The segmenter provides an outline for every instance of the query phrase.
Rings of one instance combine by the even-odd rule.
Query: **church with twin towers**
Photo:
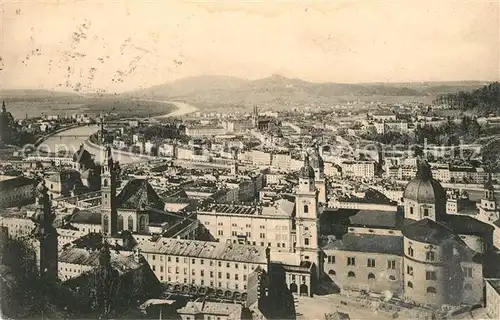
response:
[[[328,208],[326,179],[324,172],[324,162],[318,149],[315,148],[304,154],[304,163],[298,174],[298,182],[292,199],[280,199],[271,206],[249,207],[243,205],[214,203],[196,212],[196,221],[210,233],[217,242],[244,246],[269,248],[271,262],[284,268],[289,289],[300,294],[313,295],[326,280],[343,291],[364,291],[383,292],[388,291],[409,301],[436,306],[445,304],[476,303],[483,299],[483,264],[479,257],[494,249],[492,229],[488,224],[469,217],[446,214],[447,195],[440,183],[432,177],[430,166],[424,161],[420,162],[416,177],[406,185],[403,197],[403,207],[398,210],[383,212],[376,210],[348,210]],[[132,188],[125,186],[120,195],[116,195],[116,182],[119,173],[108,149],[107,161],[102,170],[102,230],[110,238],[125,229],[135,233],[147,233],[150,220],[155,219],[151,213],[161,210],[161,204],[155,205],[157,195],[144,180],[139,187]],[[486,185],[483,200],[479,206],[492,210],[491,204],[494,194],[490,185]],[[325,221],[333,221],[334,228],[346,230],[339,234],[332,235]],[[131,196],[126,189],[147,190],[139,195]],[[124,204],[127,198],[134,198],[134,208]],[[383,225],[385,220],[396,221],[391,225]],[[185,241],[199,241],[193,237]],[[128,184],[140,184],[133,180]]]
[[[212,202],[199,207],[196,211],[182,213],[169,211],[165,203],[146,179],[133,179],[120,188],[120,165],[113,159],[110,147],[105,147],[101,169],[101,209],[88,215],[99,215],[100,230],[110,244],[123,243],[123,233],[128,232],[136,240],[134,245],[126,250],[144,256],[159,281],[174,286],[193,285],[245,293],[250,272],[257,267],[267,271],[270,266],[278,266],[283,273],[288,289],[295,294],[312,295],[333,287],[345,292],[362,292],[389,293],[410,303],[437,308],[443,305],[477,304],[484,300],[484,280],[496,272],[500,255],[494,239],[494,229],[487,219],[499,215],[492,181],[486,183],[476,217],[446,213],[447,195],[440,182],[433,178],[429,164],[422,160],[415,178],[406,185],[403,195],[403,205],[392,209],[348,209],[328,207],[328,191],[324,170],[324,162],[318,149],[313,149],[304,155],[303,165],[295,175],[296,183],[294,192],[275,201],[269,205],[252,205]],[[210,261],[205,272],[189,272],[203,260]],[[215,250],[224,256],[207,255],[204,250]],[[49,260],[54,258],[47,250],[41,250]],[[210,235],[210,239],[201,239],[200,235]],[[160,237],[154,230],[163,228]],[[44,265],[53,265],[45,258]],[[220,278],[218,274],[228,276]]]

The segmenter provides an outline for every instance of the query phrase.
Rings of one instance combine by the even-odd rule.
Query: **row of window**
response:
[[[427,293],[436,293],[436,289],[433,287],[427,287]],[[465,290],[471,290],[473,289],[471,284],[465,284],[464,287]],[[407,282],[407,287],[409,288],[413,288],[413,283],[410,281]]]
[[[286,243],[276,243],[276,246],[279,248],[287,248]],[[247,241],[246,244],[256,246],[258,242],[254,241]],[[233,239],[232,242],[234,243],[238,243],[243,244],[245,243],[237,240],[238,239]],[[260,242],[260,246],[264,247],[266,244],[265,242]],[[268,241],[267,246],[271,248],[272,244],[273,243],[269,242]],[[219,238],[218,238],[214,241],[219,242]],[[221,231],[219,234],[220,235],[222,235]],[[218,230],[220,231],[222,230]]]
[[[214,282],[212,279],[209,283],[209,287],[216,287],[214,286]],[[234,286],[234,289],[239,290],[239,288],[240,288],[238,283],[237,282]],[[200,285],[203,286],[205,285],[205,282],[202,278],[200,281]],[[188,283],[188,279],[184,277],[183,281],[184,285]],[[167,278],[167,282],[172,282],[172,280],[171,276],[168,276]],[[223,287],[223,283],[222,282],[218,282],[218,287],[221,288]],[[225,287],[229,289],[230,287],[230,285],[227,281],[225,284]],[[160,281],[164,282],[164,277],[162,276],[160,276]],[[247,288],[247,284],[243,285],[243,290],[246,290]],[[192,279],[191,282],[192,284],[196,284],[196,283],[195,279]]]
[[[372,273],[370,273],[367,275],[367,279],[372,280],[373,280],[376,278],[374,274]],[[356,274],[354,272],[350,271],[348,273],[348,277],[351,278],[356,278]],[[335,270],[329,270],[328,273],[329,275],[336,276],[336,274]],[[393,275],[390,275],[389,278],[390,280],[395,281],[396,279],[397,278]]]
[[[222,317],[217,316],[217,317],[208,315],[207,318],[207,320],[219,320],[226,319],[226,317],[220,318]],[[185,319],[186,320],[191,320],[191,317],[190,316],[186,316]]]
[[[81,272],[81,269],[80,269],[64,268],[64,270],[64,271],[69,272],[67,271],[72,272]],[[63,269],[62,267],[60,267],[58,268],[62,271]]]
[[[428,208],[424,208],[423,212],[423,216],[425,217],[429,216],[429,210]],[[414,207],[410,207],[410,214],[413,215],[414,213]]]
[[[240,278],[238,273],[234,274],[234,280],[239,280]],[[200,276],[203,277],[205,276],[205,270],[200,270]],[[175,267],[175,274],[179,274],[180,267]],[[183,270],[183,274],[186,275],[188,274],[188,268],[184,268]],[[209,271],[210,278],[214,278],[214,271]],[[231,279],[231,275],[230,273],[226,273],[226,279],[229,280]],[[191,275],[194,276],[196,275],[196,270],[192,269],[191,271]],[[164,267],[160,265],[160,273],[164,273]],[[218,278],[221,279],[222,277],[222,272],[218,272]],[[172,273],[171,271],[171,267],[167,267],[167,273]],[[156,267],[154,264],[152,267],[152,271],[156,271]],[[247,275],[243,275],[243,280],[246,281],[247,279]]]
[[[217,225],[220,226],[224,226],[224,223],[222,222],[218,222]],[[264,225],[260,225],[260,229],[264,229],[267,227]],[[247,228],[251,228],[251,224],[246,224],[245,227]],[[209,221],[205,221],[204,224],[206,225],[210,225],[210,223]],[[238,226],[235,222],[234,224],[233,222],[232,227],[238,227]],[[288,226],[283,226],[283,229],[286,230],[288,229]],[[279,230],[281,226],[277,226],[278,231]]]
[[[436,271],[426,271],[426,280],[436,280],[437,278],[437,276]],[[470,267],[464,267],[462,268],[464,277],[468,278],[472,278],[472,268]],[[407,274],[409,275],[413,275],[413,267],[411,266],[407,266]]]
[[[376,267],[376,260],[372,258],[368,258],[367,261],[367,267],[371,267],[372,268]],[[356,258],[354,257],[347,257],[347,265],[350,266],[355,266],[356,264]],[[387,263],[387,268],[390,269],[395,269],[396,267],[396,261],[394,260],[388,260]],[[335,256],[328,256],[327,259],[328,263],[334,264],[335,262]]]
[[[426,280],[430,280],[434,281],[437,280],[437,272],[435,271],[426,271]],[[414,276],[412,275],[414,274],[413,267],[411,266],[407,266],[406,270],[408,275]]]
[[[356,278],[356,274],[352,271],[349,271],[348,274],[348,278]],[[369,273],[367,276],[368,279],[371,280],[375,280],[376,277],[375,276],[373,273]],[[390,275],[389,278],[392,281],[396,281],[396,277],[394,275]],[[334,270],[330,270],[328,273],[331,275],[336,275],[336,273]]]
[[[139,219],[139,231],[147,231],[146,228],[146,217],[142,215]],[[125,229],[125,222],[122,216],[118,216],[117,227],[118,231],[126,230]],[[127,226],[129,231],[133,231],[133,219],[130,215],[127,220]],[[103,219],[103,223],[104,231],[108,229],[109,220],[107,215],[105,215]]]
[[[435,257],[436,258],[435,252],[431,251],[427,251],[426,254],[426,260],[429,261],[435,261]],[[408,248],[407,252],[410,257],[413,257],[414,255],[414,249],[412,247],[408,247]]]
[[[229,268],[233,266],[235,269],[239,269],[239,263],[237,263],[231,264],[230,262],[226,262],[225,264],[227,268]],[[198,259],[200,260],[198,261],[200,265],[204,265],[206,260],[202,259]],[[191,264],[195,266],[197,259],[193,258],[191,260]],[[159,257],[159,261],[162,262],[164,261],[163,256],[164,255],[158,255]],[[156,256],[157,255],[153,254],[151,256],[151,260],[154,261],[156,260]],[[167,262],[172,262],[172,256],[167,256]],[[208,264],[211,266],[214,266],[214,261],[210,259]],[[175,261],[176,263],[180,263],[180,257],[175,257]],[[183,262],[186,263],[189,261],[187,257],[183,257]],[[217,261],[218,267],[222,267],[222,261]],[[245,264],[241,264],[243,265],[243,269],[245,270],[247,269],[247,265]]]

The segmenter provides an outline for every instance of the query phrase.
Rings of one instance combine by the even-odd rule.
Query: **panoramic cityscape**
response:
[[[30,3],[8,2],[2,4],[4,38],[0,47],[0,312],[5,319],[179,319],[183,320],[296,319],[500,319],[500,88],[499,1],[476,1],[390,2],[232,3],[146,2],[139,1]]]

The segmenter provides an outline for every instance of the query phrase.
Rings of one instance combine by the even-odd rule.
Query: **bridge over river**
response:
[[[56,153],[62,150],[72,156],[80,147],[83,144],[86,150],[95,155],[96,162],[102,162],[101,155],[102,149],[98,146],[89,142],[88,139],[91,135],[99,131],[99,125],[91,125],[89,126],[85,126],[73,128],[57,133],[41,143],[40,147],[51,153]],[[123,164],[143,161],[153,158],[151,157],[143,156],[118,150],[112,150],[113,158]],[[195,107],[179,102],[174,102],[164,101],[167,103],[172,104],[177,107],[177,109],[168,114],[156,118],[159,118],[175,116],[180,116],[191,113],[197,110]]]

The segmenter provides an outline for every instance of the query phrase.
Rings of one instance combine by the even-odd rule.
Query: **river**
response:
[[[50,137],[41,144],[42,147],[50,152],[58,152],[59,150],[63,150],[67,152],[67,154],[73,155],[80,147],[83,144],[86,150],[95,155],[95,162],[101,162],[101,155],[102,149],[88,142],[88,137],[98,131],[100,129],[96,124],[91,126],[79,127],[66,130],[58,133]],[[167,114],[155,117],[156,118],[177,117],[189,114],[198,110],[195,107],[182,102],[164,101],[155,101],[166,103],[173,104],[177,109]],[[123,164],[148,160],[149,157],[145,156],[141,156],[116,150],[113,150],[113,158]]]

